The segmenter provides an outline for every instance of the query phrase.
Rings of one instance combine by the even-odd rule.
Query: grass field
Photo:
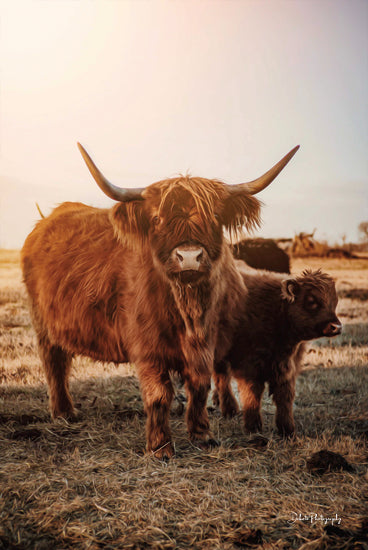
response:
[[[208,452],[198,450],[188,440],[181,408],[174,404],[171,420],[176,456],[167,464],[145,455],[145,421],[138,383],[132,366],[96,363],[86,358],[75,359],[70,388],[80,413],[80,420],[72,425],[62,420],[50,421],[47,389],[28,312],[25,292],[21,282],[18,251],[0,251],[0,549],[176,549],[232,549],[247,548],[280,549],[367,549],[368,485],[368,260],[306,259],[292,261],[292,271],[297,274],[305,267],[321,267],[336,278],[339,297],[338,314],[344,325],[343,334],[333,340],[324,339],[311,343],[297,385],[295,416],[298,435],[294,440],[284,441],[274,432],[274,406],[267,396],[263,401],[264,436],[247,436],[242,432],[241,418],[223,419],[209,402],[211,426],[221,446]],[[353,469],[315,474],[306,467],[312,454],[323,449],[340,453]]]

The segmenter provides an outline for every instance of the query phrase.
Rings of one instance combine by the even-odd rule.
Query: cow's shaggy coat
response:
[[[120,362],[130,361],[136,364],[147,415],[147,448],[158,456],[169,457],[173,453],[168,419],[173,392],[169,371],[178,371],[185,382],[188,395],[187,424],[191,439],[204,445],[212,439],[205,405],[210,383],[220,304],[230,285],[238,296],[244,291],[244,285],[235,267],[230,250],[223,241],[222,226],[232,229],[240,222],[250,226],[258,222],[259,202],[252,195],[228,196],[222,183],[204,180],[184,178],[159,183],[147,189],[145,201],[119,203],[110,210],[95,209],[78,203],[65,203],[55,209],[49,217],[40,221],[25,242],[22,253],[24,279],[31,299],[33,318],[50,392],[52,416],[73,417],[74,409],[68,386],[71,358],[78,353],[98,360]],[[173,251],[181,243],[194,243],[201,250],[198,270],[181,270]]]

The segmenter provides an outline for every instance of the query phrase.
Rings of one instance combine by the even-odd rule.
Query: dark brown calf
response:
[[[238,411],[237,403],[231,390],[230,383],[231,375],[236,379],[243,411],[245,429],[249,432],[262,431],[262,421],[260,413],[261,400],[266,381],[269,385],[269,391],[276,405],[276,424],[280,435],[290,436],[295,430],[292,408],[294,399],[296,378],[300,370],[304,349],[304,341],[310,340],[324,336],[333,337],[341,332],[341,324],[335,313],[337,302],[337,297],[334,283],[331,277],[319,271],[304,271],[301,276],[294,278],[264,272],[260,273],[248,272],[244,270],[242,274],[248,293],[239,313],[238,327],[234,335],[232,347],[225,358],[216,361],[215,370],[215,385],[214,400],[219,402],[223,415],[232,416]]]

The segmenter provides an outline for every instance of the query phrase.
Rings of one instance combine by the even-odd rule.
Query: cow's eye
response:
[[[152,220],[152,224],[155,226],[159,225],[161,221],[161,218],[158,216],[154,216]]]

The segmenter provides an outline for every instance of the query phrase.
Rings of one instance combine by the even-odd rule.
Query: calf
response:
[[[265,383],[269,383],[269,391],[276,405],[276,424],[280,435],[291,436],[295,429],[292,409],[295,393],[295,382],[300,369],[306,341],[324,336],[331,337],[340,334],[342,326],[335,312],[337,301],[336,289],[332,278],[319,270],[313,272],[309,270],[304,271],[301,276],[294,278],[263,272],[258,273],[242,269],[243,280],[248,290],[247,296],[238,313],[238,326],[233,336],[232,347],[225,357],[217,357],[214,376],[216,389],[213,396],[225,416],[232,416],[239,410],[230,386],[231,375],[236,379],[243,411],[245,429],[249,432],[261,431],[262,425],[260,406]]]

